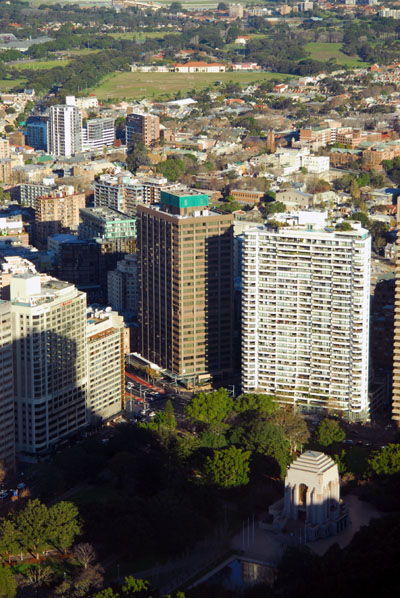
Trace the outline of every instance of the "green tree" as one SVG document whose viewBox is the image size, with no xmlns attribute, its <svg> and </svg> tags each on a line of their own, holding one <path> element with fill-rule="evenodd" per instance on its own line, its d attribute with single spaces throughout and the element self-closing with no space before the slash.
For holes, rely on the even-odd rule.
<svg viewBox="0 0 400 598">
<path fill-rule="evenodd" d="M 0 598 L 15 598 L 17 589 L 17 587 L 15 579 L 10 568 L 0 565 Z"/>
<path fill-rule="evenodd" d="M 344 431 L 336 420 L 326 418 L 321 421 L 316 430 L 315 437 L 316 441 L 322 446 L 326 447 L 331 445 L 334 443 L 344 442 L 346 435 Z"/>
<path fill-rule="evenodd" d="M 71 502 L 61 501 L 50 507 L 48 513 L 49 517 L 48 538 L 51 543 L 66 552 L 74 542 L 76 536 L 81 533 L 82 527 L 79 521 L 79 512 L 76 506 Z"/>
<path fill-rule="evenodd" d="M 197 394 L 186 407 L 185 411 L 187 416 L 196 421 L 202 422 L 210 425 L 217 424 L 221 424 L 233 410 L 233 400 L 226 389 L 220 388 L 219 390 L 209 393 L 202 392 Z"/>
<path fill-rule="evenodd" d="M 177 425 L 177 424 L 172 403 L 170 399 L 168 399 L 165 406 L 164 413 L 164 425 L 170 429 L 171 430 L 175 430 Z"/>
<path fill-rule="evenodd" d="M 271 202 L 267 202 L 265 205 L 264 211 L 267 216 L 269 216 L 273 214 L 286 212 L 286 207 L 284 203 L 280 201 L 273 201 Z"/>
<path fill-rule="evenodd" d="M 350 194 L 353 200 L 357 200 L 360 199 L 360 194 L 359 187 L 357 183 L 356 179 L 353 179 L 350 184 Z"/>
<path fill-rule="evenodd" d="M 229 448 L 215 451 L 213 457 L 207 457 L 205 468 L 205 472 L 210 481 L 218 487 L 226 489 L 233 488 L 245 485 L 249 482 L 249 472 L 250 468 L 249 461 L 251 452 L 236 448 L 234 445 Z"/>
<path fill-rule="evenodd" d="M 20 534 L 22 546 L 26 549 L 30 549 L 34 551 L 38 560 L 40 554 L 48 544 L 48 535 L 49 513 L 47 507 L 41 503 L 38 499 L 30 500 L 26 506 L 17 516 L 17 529 Z"/>
<path fill-rule="evenodd" d="M 371 226 L 371 222 L 367 215 L 363 212 L 356 212 L 350 216 L 350 220 L 353 220 L 361 222 L 362 227 L 368 230 L 369 230 L 370 226 Z"/>
<path fill-rule="evenodd" d="M 170 8 L 170 12 L 176 13 L 181 12 L 182 12 L 182 4 L 179 2 L 175 1 L 171 3 Z"/>
<path fill-rule="evenodd" d="M 115 592 L 110 587 L 105 589 L 104 589 L 97 593 L 92 596 L 92 598 L 120 598 L 120 594 Z"/>
<path fill-rule="evenodd" d="M 343 448 L 340 453 L 336 454 L 334 454 L 333 458 L 338 467 L 339 474 L 343 474 L 347 472 L 346 456 L 346 452 Z"/>
<path fill-rule="evenodd" d="M 125 578 L 124 586 L 123 584 L 122 588 L 122 592 L 124 596 L 131 596 L 138 593 L 143 592 L 150 589 L 150 581 L 141 579 L 136 579 L 131 576 Z"/>
<path fill-rule="evenodd" d="M 287 439 L 289 440 L 291 452 L 294 452 L 302 447 L 309 439 L 310 434 L 306 422 L 302 416 L 286 410 L 280 409 L 273 414 L 272 421 L 281 427 Z"/>
<path fill-rule="evenodd" d="M 281 427 L 270 421 L 266 421 L 262 419 L 258 419 L 250 425 L 245 440 L 246 448 L 253 450 L 265 456 L 270 457 L 275 460 L 279 467 L 281 476 L 284 477 L 289 461 L 290 444 Z"/>
<path fill-rule="evenodd" d="M 15 522 L 11 519 L 5 519 L 0 522 L 0 552 L 7 554 L 9 563 L 11 560 L 11 556 L 18 553 L 20 549 L 20 535 L 16 527 Z"/>
<path fill-rule="evenodd" d="M 386 476 L 396 474 L 400 472 L 400 444 L 391 444 L 378 451 L 374 452 L 368 460 L 369 471 L 370 475 L 379 476 L 383 475 Z"/>
<path fill-rule="evenodd" d="M 236 412 L 241 413 L 248 411 L 255 411 L 266 415 L 270 415 L 275 412 L 279 408 L 273 396 L 261 394 L 247 393 L 240 396 L 234 403 L 234 408 Z"/>
<path fill-rule="evenodd" d="M 140 166 L 147 166 L 151 164 L 150 160 L 148 156 L 148 151 L 146 146 L 139 135 L 132 135 L 132 146 L 127 153 L 126 162 L 128 169 L 134 174 Z"/>
<path fill-rule="evenodd" d="M 342 231 L 345 232 L 352 231 L 353 229 L 353 227 L 350 222 L 346 221 L 343 221 L 343 222 L 336 226 L 336 230 Z"/>
</svg>

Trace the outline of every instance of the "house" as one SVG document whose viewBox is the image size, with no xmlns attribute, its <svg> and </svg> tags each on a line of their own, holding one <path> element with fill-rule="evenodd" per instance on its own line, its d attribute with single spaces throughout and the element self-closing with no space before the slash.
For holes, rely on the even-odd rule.
<svg viewBox="0 0 400 598">
<path fill-rule="evenodd" d="M 208 63 L 199 61 L 199 62 L 176 63 L 174 65 L 174 71 L 184 73 L 194 73 L 198 72 L 205 73 L 212 73 L 225 72 L 226 68 L 224 64 L 218 63 Z"/>
<path fill-rule="evenodd" d="M 250 36 L 246 35 L 241 35 L 237 37 L 234 42 L 236 44 L 247 45 L 250 39 Z"/>
</svg>

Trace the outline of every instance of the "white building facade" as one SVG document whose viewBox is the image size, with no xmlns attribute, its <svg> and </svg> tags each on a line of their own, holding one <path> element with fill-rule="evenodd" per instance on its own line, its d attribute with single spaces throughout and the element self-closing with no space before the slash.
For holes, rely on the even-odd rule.
<svg viewBox="0 0 400 598">
<path fill-rule="evenodd" d="M 87 372 L 86 319 L 86 294 L 81 292 L 72 284 L 49 278 L 44 282 L 38 274 L 26 273 L 13 276 L 11 280 L 11 299 L 12 329 L 14 345 L 15 401 L 17 436 L 17 449 L 21 454 L 34 455 L 48 452 L 52 445 L 82 429 L 86 423 L 86 402 L 88 378 Z"/>
<path fill-rule="evenodd" d="M 87 329 L 87 351 L 89 379 L 87 405 L 87 418 L 89 423 L 96 423 L 109 418 L 120 412 L 122 408 L 125 384 L 124 371 L 125 364 L 124 355 L 124 334 L 125 328 L 123 318 L 115 312 L 109 311 L 104 311 L 89 314 Z"/>
<path fill-rule="evenodd" d="M 333 231 L 315 224 L 281 228 L 278 232 L 261 226 L 245 232 L 243 238 L 242 269 L 242 391 L 247 392 L 261 392 L 275 395 L 280 402 L 304 410 L 332 410 L 351 420 L 369 418 L 368 385 L 369 313 L 371 240 L 367 231 L 357 226 L 350 232 Z"/>
<path fill-rule="evenodd" d="M 56 105 L 50 107 L 50 113 L 48 127 L 48 150 L 51 155 L 57 157 L 70 157 L 82 152 L 82 117 L 81 113 L 77 107 L 73 105 Z"/>
<path fill-rule="evenodd" d="M 114 118 L 97 118 L 88 120 L 85 127 L 82 130 L 82 145 L 84 150 L 101 150 L 105 147 L 109 147 L 113 145 L 115 138 Z"/>
</svg>

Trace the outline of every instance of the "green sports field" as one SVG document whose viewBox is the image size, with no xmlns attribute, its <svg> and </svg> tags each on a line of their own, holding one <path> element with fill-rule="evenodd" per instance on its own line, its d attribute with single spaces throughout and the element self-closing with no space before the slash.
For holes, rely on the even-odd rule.
<svg viewBox="0 0 400 598">
<path fill-rule="evenodd" d="M 310 58 L 324 62 L 332 58 L 336 59 L 338 64 L 352 68 L 361 67 L 365 66 L 369 63 L 362 62 L 355 56 L 348 56 L 341 51 L 342 45 L 341 43 L 311 42 L 305 45 L 306 51 L 310 53 Z"/>
<path fill-rule="evenodd" d="M 127 99 L 156 98 L 176 93 L 180 90 L 184 94 L 193 89 L 200 89 L 212 85 L 215 81 L 230 82 L 248 84 L 256 81 L 261 82 L 272 79 L 281 80 L 287 78 L 287 74 L 259 72 L 238 73 L 234 72 L 216 73 L 197 73 L 193 74 L 179 73 L 160 73 L 122 72 L 105 77 L 100 85 L 89 90 L 100 99 L 112 98 L 117 99 Z"/>
<path fill-rule="evenodd" d="M 53 60 L 40 60 L 24 61 L 17 64 L 13 64 L 12 68 L 19 71 L 28 70 L 42 70 L 65 66 L 71 62 L 67 59 L 57 59 Z"/>
</svg>

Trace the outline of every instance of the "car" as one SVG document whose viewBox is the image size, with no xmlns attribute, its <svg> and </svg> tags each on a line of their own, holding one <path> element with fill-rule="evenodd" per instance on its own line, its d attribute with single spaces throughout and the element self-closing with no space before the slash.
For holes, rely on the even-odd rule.
<svg viewBox="0 0 400 598">
<path fill-rule="evenodd" d="M 18 488 L 16 489 L 24 489 L 26 486 L 27 485 L 23 482 L 19 482 L 21 483 L 18 483 L 16 487 Z"/>
<path fill-rule="evenodd" d="M 3 500 L 8 498 L 8 491 L 4 490 L 3 490 L 1 491 L 0 492 L 0 500 Z"/>
<path fill-rule="evenodd" d="M 148 414 L 148 417 L 151 418 L 155 417 L 156 413 L 154 411 L 150 411 Z"/>
</svg>

